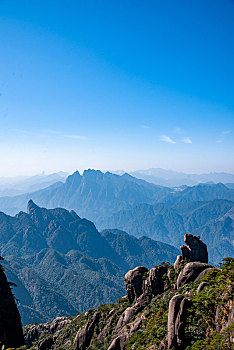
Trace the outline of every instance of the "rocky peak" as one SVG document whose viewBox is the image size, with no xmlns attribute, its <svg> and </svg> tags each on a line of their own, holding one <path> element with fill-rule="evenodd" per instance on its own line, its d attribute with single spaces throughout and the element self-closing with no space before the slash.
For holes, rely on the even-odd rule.
<svg viewBox="0 0 234 350">
<path fill-rule="evenodd" d="M 33 211 L 41 209 L 32 201 L 34 200 L 29 200 L 27 208 L 27 213 L 30 215 Z"/>
<path fill-rule="evenodd" d="M 83 181 L 88 182 L 86 181 L 90 182 L 88 181 L 94 182 L 92 181 L 96 182 L 99 179 L 101 179 L 106 175 L 99 170 L 89 169 L 86 170 L 84 170 L 83 175 Z"/>
<path fill-rule="evenodd" d="M 75 171 L 72 175 L 68 176 L 66 181 L 66 185 L 71 186 L 79 186 L 79 185 L 81 181 L 82 177 L 78 171 Z"/>
<path fill-rule="evenodd" d="M 84 169 L 83 176 L 90 176 L 103 175 L 103 174 L 100 170 L 90 169 L 86 169 L 85 171 Z"/>
</svg>

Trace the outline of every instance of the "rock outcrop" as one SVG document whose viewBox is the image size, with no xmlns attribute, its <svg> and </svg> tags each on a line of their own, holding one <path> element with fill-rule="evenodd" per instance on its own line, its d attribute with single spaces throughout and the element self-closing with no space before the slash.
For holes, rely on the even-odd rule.
<svg viewBox="0 0 234 350">
<path fill-rule="evenodd" d="M 148 273 L 147 277 L 144 282 L 143 290 L 144 294 L 149 295 L 155 296 L 164 292 L 166 287 L 166 280 L 168 279 L 167 274 L 168 271 L 166 266 L 161 266 L 153 268 L 152 268 Z M 162 277 L 165 276 L 165 279 Z"/>
<path fill-rule="evenodd" d="M 140 266 L 132 270 L 128 271 L 124 278 L 127 295 L 130 303 L 134 303 L 132 302 L 138 298 L 138 297 L 142 295 L 143 291 L 143 288 L 144 278 L 145 280 L 148 272 L 148 270 L 146 267 Z"/>
<path fill-rule="evenodd" d="M 166 281 L 169 280 L 167 276 L 168 272 L 167 267 L 162 265 L 149 270 L 145 267 L 141 266 L 129 271 L 125 276 L 124 280 L 128 298 L 130 303 L 132 303 L 140 297 L 144 299 L 153 297 L 164 292 L 167 286 Z"/>
<path fill-rule="evenodd" d="M 129 323 L 144 307 L 144 302 L 143 298 L 141 299 L 131 307 L 128 307 L 122 314 L 119 319 L 117 323 L 116 329 L 117 331 L 121 329 L 121 328 Z"/>
<path fill-rule="evenodd" d="M 187 310 L 190 305 L 190 301 L 182 295 L 176 295 L 171 299 L 169 304 L 168 321 L 168 349 L 185 349 L 186 342 L 185 339 L 184 331 L 186 322 Z"/>
<path fill-rule="evenodd" d="M 25 328 L 24 331 L 24 337 L 27 348 L 31 347 L 33 343 L 39 341 L 38 346 L 41 345 L 43 348 L 45 344 L 43 342 L 41 337 L 44 333 L 52 335 L 49 338 L 53 340 L 57 335 L 62 328 L 67 324 L 71 322 L 70 321 L 67 317 L 57 317 L 57 318 L 50 322 L 48 322 L 44 324 L 35 324 Z"/>
<path fill-rule="evenodd" d="M 206 244 L 201 241 L 200 238 L 191 234 L 185 234 L 184 239 L 184 243 L 185 241 L 186 245 L 187 246 L 183 245 L 180 247 L 182 255 L 179 255 L 174 265 L 175 270 L 176 269 L 184 262 L 193 262 L 197 261 L 205 263 L 208 263 L 208 253 Z"/>
<path fill-rule="evenodd" d="M 89 346 L 92 339 L 95 327 L 98 323 L 99 322 L 100 314 L 99 312 L 95 312 L 95 313 L 91 319 L 79 330 L 75 338 L 74 345 L 74 350 L 84 350 Z"/>
<path fill-rule="evenodd" d="M 17 308 L 14 297 L 12 293 L 11 289 L 3 270 L 2 266 L 0 264 L 0 344 L 5 346 L 5 348 L 16 348 L 24 345 L 23 331 L 21 321 L 20 315 Z"/>
<path fill-rule="evenodd" d="M 176 285 L 177 289 L 184 285 L 185 284 L 191 282 L 195 282 L 193 281 L 198 280 L 205 276 L 205 274 L 212 270 L 214 267 L 211 265 L 199 262 L 191 262 L 187 264 L 186 265 L 180 273 L 178 277 Z"/>
</svg>

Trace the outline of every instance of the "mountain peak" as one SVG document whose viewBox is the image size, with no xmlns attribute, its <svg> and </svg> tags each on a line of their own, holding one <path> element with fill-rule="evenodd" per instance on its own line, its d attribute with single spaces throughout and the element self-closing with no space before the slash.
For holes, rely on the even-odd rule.
<svg viewBox="0 0 234 350">
<path fill-rule="evenodd" d="M 27 213 L 30 214 L 31 210 L 34 209 L 40 208 L 33 202 L 34 201 L 30 199 L 27 206 Z"/>
<path fill-rule="evenodd" d="M 98 174 L 103 174 L 100 170 L 90 169 L 86 169 L 85 171 L 84 169 L 83 176 Z"/>
</svg>

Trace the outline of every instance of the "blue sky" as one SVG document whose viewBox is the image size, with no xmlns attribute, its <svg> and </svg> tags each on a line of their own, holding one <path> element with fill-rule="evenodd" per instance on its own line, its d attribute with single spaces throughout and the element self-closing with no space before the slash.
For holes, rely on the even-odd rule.
<svg viewBox="0 0 234 350">
<path fill-rule="evenodd" d="M 33 174 L 43 171 L 50 172 L 62 170 L 70 172 L 87 168 L 136 170 L 141 168 L 160 167 L 189 172 L 225 171 L 234 173 L 233 151 L 234 115 L 234 2 L 229 0 L 166 1 L 118 0 L 87 1 L 63 0 L 0 0 L 0 159 L 0 176 L 8 175 Z"/>
</svg>

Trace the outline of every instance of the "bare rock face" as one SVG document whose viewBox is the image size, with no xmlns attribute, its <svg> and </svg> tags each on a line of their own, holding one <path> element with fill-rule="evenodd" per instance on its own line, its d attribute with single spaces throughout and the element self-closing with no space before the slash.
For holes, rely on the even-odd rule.
<svg viewBox="0 0 234 350">
<path fill-rule="evenodd" d="M 1 264 L 0 267 L 0 344 L 5 346 L 5 348 L 17 348 L 24 345 L 24 341 L 23 332 L 20 315 L 17 308 L 10 286 L 4 273 Z"/>
<path fill-rule="evenodd" d="M 180 247 L 182 255 L 178 256 L 176 261 L 174 265 L 175 270 L 176 269 L 185 261 L 195 262 L 196 261 L 204 263 L 208 263 L 208 253 L 206 244 L 201 241 L 200 238 L 191 234 L 185 234 L 184 239 L 184 243 L 185 241 L 186 245 L 187 246 L 183 245 Z"/>
<path fill-rule="evenodd" d="M 74 350 L 84 350 L 89 346 L 93 336 L 95 327 L 98 323 L 100 318 L 100 314 L 99 312 L 95 312 L 95 313 L 91 319 L 81 328 L 79 330 L 75 338 L 74 345 Z"/>
<path fill-rule="evenodd" d="M 187 314 L 187 310 L 190 305 L 190 301 L 182 295 L 176 295 L 171 299 L 169 304 L 168 321 L 168 349 L 184 349 L 186 344 L 185 343 L 185 339 L 184 332 Z"/>
<path fill-rule="evenodd" d="M 192 263 L 188 263 L 180 273 L 178 277 L 176 285 L 177 289 L 184 285 L 185 284 L 191 282 L 195 282 L 193 281 L 198 280 L 204 276 L 206 274 L 202 272 L 205 272 L 206 270 L 206 273 L 215 268 L 211 265 L 199 262 L 190 262 Z"/>
<path fill-rule="evenodd" d="M 141 266 L 127 272 L 124 279 L 128 298 L 130 303 L 134 303 L 132 302 L 137 299 L 143 292 L 143 287 L 145 276 L 149 270 L 145 267 Z"/>
</svg>

